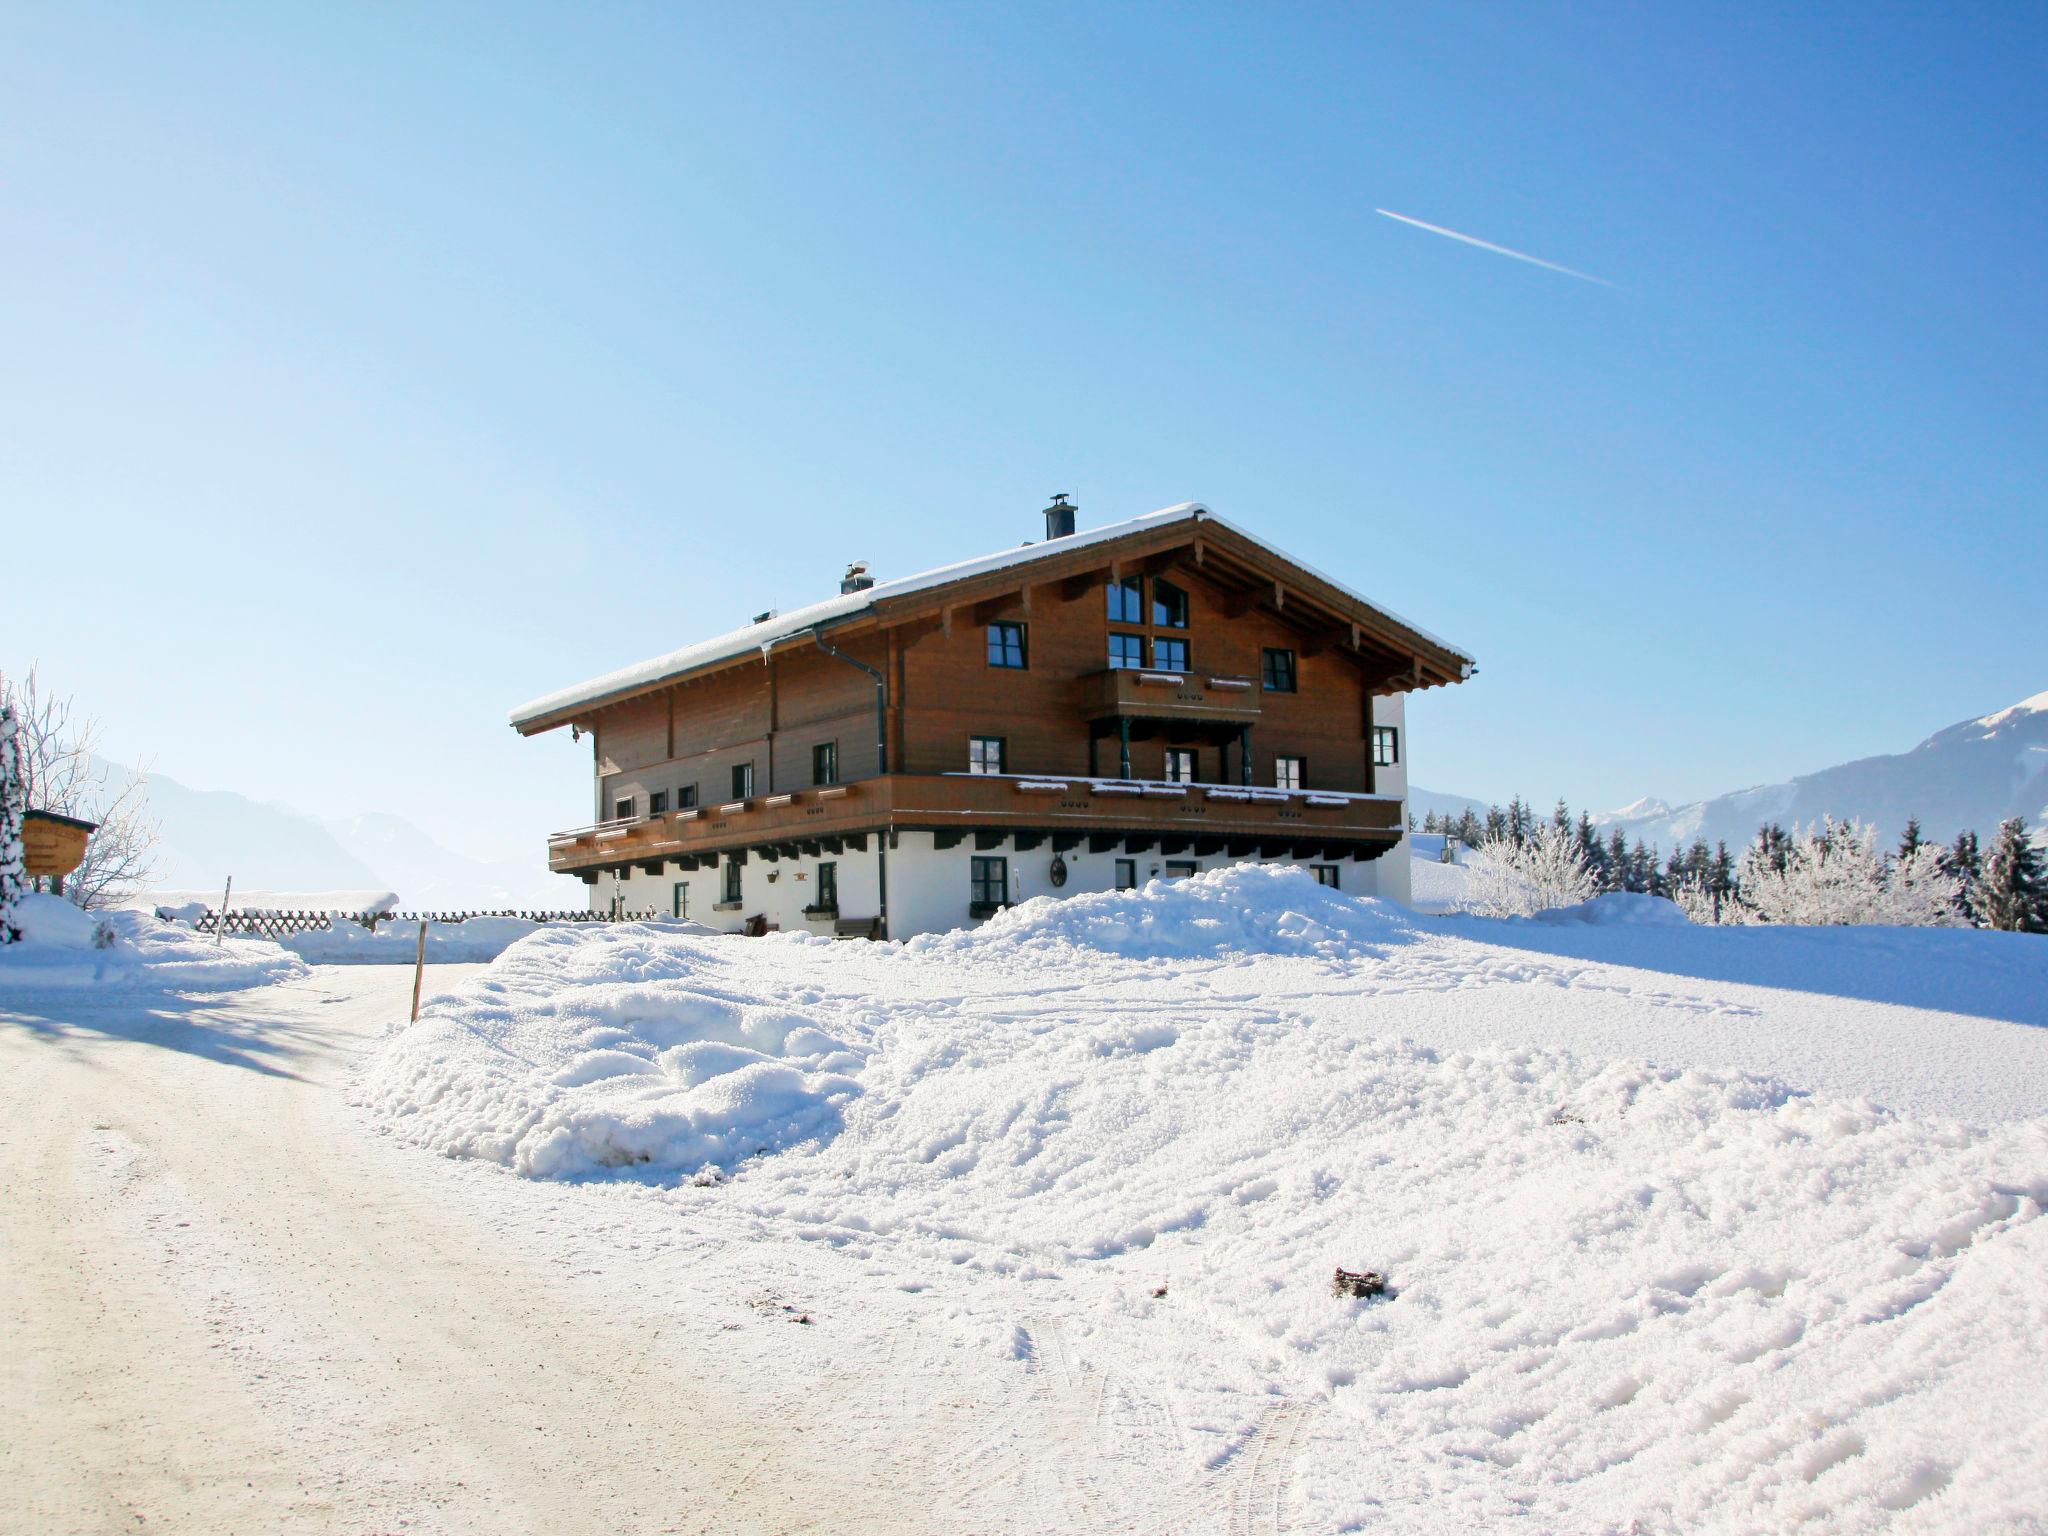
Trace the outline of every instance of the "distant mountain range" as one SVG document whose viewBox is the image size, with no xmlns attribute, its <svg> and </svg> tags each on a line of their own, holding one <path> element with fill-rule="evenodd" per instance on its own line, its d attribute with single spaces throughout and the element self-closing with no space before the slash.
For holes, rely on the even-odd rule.
<svg viewBox="0 0 2048 1536">
<path fill-rule="evenodd" d="M 1919 818 L 1924 836 L 1947 842 L 1966 828 L 1986 839 L 2002 820 L 2020 815 L 2039 841 L 2048 840 L 2048 691 L 2001 710 L 1939 731 L 1908 752 L 1860 759 L 1777 783 L 1765 784 L 1674 807 L 1652 796 L 1592 817 L 1598 825 L 1667 850 L 1700 839 L 1743 847 L 1765 822 L 1808 825 L 1828 815 L 1873 823 L 1885 841 L 1899 837 L 1909 817 Z M 1417 818 L 1432 810 L 1457 816 L 1469 804 L 1483 814 L 1483 803 L 1417 788 L 1410 791 Z"/>
<path fill-rule="evenodd" d="M 589 897 L 578 880 L 549 874 L 540 859 L 484 861 L 449 850 L 405 818 L 383 813 L 325 819 L 228 791 L 194 789 L 161 774 L 149 773 L 146 792 L 150 814 L 161 823 L 156 889 L 216 893 L 230 874 L 238 889 L 277 891 L 390 890 L 409 908 L 583 908 Z M 98 759 L 111 784 L 127 781 L 133 771 Z"/>
</svg>

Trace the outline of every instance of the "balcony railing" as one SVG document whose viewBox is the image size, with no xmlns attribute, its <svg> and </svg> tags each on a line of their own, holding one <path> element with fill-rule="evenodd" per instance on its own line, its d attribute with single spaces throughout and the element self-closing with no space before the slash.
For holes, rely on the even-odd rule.
<svg viewBox="0 0 2048 1536">
<path fill-rule="evenodd" d="M 1257 679 L 1195 670 L 1116 668 L 1083 675 L 1079 680 L 1086 714 L 1093 719 L 1116 716 L 1251 723 L 1261 718 L 1262 690 Z"/>
<path fill-rule="evenodd" d="M 1237 840 L 1389 840 L 1400 835 L 1400 797 L 1220 784 L 1194 784 L 1057 775 L 892 775 L 559 832 L 549 838 L 549 868 L 563 873 L 741 847 L 780 847 L 854 839 L 888 828 L 934 830 L 1100 832 L 1111 830 L 1217 836 Z"/>
</svg>

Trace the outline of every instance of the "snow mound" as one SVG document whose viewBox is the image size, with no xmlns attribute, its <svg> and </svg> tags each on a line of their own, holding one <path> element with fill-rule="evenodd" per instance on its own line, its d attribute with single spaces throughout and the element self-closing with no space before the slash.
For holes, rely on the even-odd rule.
<svg viewBox="0 0 2048 1536">
<path fill-rule="evenodd" d="M 305 964 L 270 941 L 228 938 L 216 945 L 213 939 L 131 909 L 89 914 L 61 896 L 31 893 L 16 910 L 24 942 L 0 949 L 0 992 L 94 989 L 226 990 L 292 979 L 306 974 Z"/>
<path fill-rule="evenodd" d="M 570 1178 L 625 1168 L 661 1175 L 732 1167 L 747 1157 L 829 1139 L 840 1128 L 842 1107 L 860 1091 L 853 1077 L 865 1054 L 773 997 L 716 984 L 739 940 L 700 936 L 674 924 L 540 930 L 512 945 L 485 974 L 432 1002 L 417 1022 L 395 1035 L 362 1081 L 361 1096 L 406 1136 L 447 1155 L 496 1161 L 534 1178 Z"/>
<path fill-rule="evenodd" d="M 418 951 L 418 925 L 414 922 L 386 922 L 373 931 L 343 917 L 336 917 L 329 930 L 311 930 L 282 937 L 283 946 L 312 963 L 413 964 Z M 474 917 L 459 923 L 428 923 L 426 957 L 429 963 L 483 963 L 497 959 L 508 947 L 537 930 L 541 925 L 526 919 L 501 917 Z"/>
<path fill-rule="evenodd" d="M 1690 921 L 1675 903 L 1663 897 L 1627 892 L 1608 892 L 1571 906 L 1553 909 L 1535 914 L 1527 920 L 1552 925 L 1610 926 L 1614 925 L 1691 926 Z"/>
<path fill-rule="evenodd" d="M 1297 866 L 1237 865 L 1174 881 L 1155 880 L 1138 889 L 1061 898 L 1037 897 L 1001 913 L 978 929 L 914 938 L 903 947 L 910 953 L 970 955 L 1083 951 L 1141 960 L 1226 956 L 1247 960 L 1260 956 L 1305 956 L 1335 959 L 1375 953 L 1414 937 L 1412 921 L 1400 907 L 1372 898 L 1349 897 L 1321 885 Z"/>
</svg>

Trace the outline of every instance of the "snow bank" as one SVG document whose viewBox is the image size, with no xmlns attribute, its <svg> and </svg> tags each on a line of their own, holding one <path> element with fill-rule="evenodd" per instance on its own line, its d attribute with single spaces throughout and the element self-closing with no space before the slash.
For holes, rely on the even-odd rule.
<svg viewBox="0 0 2048 1536">
<path fill-rule="evenodd" d="M 395 1036 L 365 1078 L 361 1092 L 402 1133 L 448 1155 L 489 1159 L 536 1177 L 578 1176 L 632 1165 L 666 1176 L 712 1167 L 729 1169 L 744 1158 L 832 1136 L 845 1103 L 856 1094 L 861 1052 L 770 995 L 718 985 L 735 942 L 665 923 L 542 930 L 511 946 L 485 976 L 431 1002 L 419 1021 Z"/>
<path fill-rule="evenodd" d="M 1350 898 L 1314 882 L 1290 865 L 1236 865 L 1177 881 L 1152 881 L 1141 889 L 1029 900 L 1003 912 L 979 928 L 914 938 L 904 947 L 914 955 L 977 958 L 1025 953 L 1036 963 L 1072 951 L 1154 961 L 1196 956 L 1249 959 L 1273 955 L 1352 957 L 1377 952 L 1413 937 L 1413 921 L 1401 906 L 1371 898 Z"/>
<path fill-rule="evenodd" d="M 1577 925 L 1592 926 L 1636 925 L 1690 927 L 1690 921 L 1675 903 L 1665 898 L 1638 893 L 1609 892 L 1570 906 L 1546 910 L 1516 921 L 1528 921 L 1557 926 Z"/>
<path fill-rule="evenodd" d="M 374 932 L 358 923 L 338 916 L 329 930 L 312 930 L 284 936 L 278 941 L 290 951 L 313 963 L 414 964 L 418 951 L 418 922 L 384 922 Z M 525 919 L 500 917 L 474 917 L 459 923 L 428 923 L 426 957 L 429 963 L 479 963 L 494 960 L 514 943 L 543 926 Z"/>
<path fill-rule="evenodd" d="M 2048 1025 L 2048 940 L 1927 930 L 1806 930 L 1791 936 L 1674 924 L 1612 900 L 1563 923 L 1419 918 L 1320 888 L 1300 872 L 1238 869 L 1129 892 L 1023 905 L 979 930 L 896 945 L 694 936 L 648 926 L 535 934 L 387 1044 L 362 1090 L 385 1124 L 449 1154 L 494 1159 L 529 1174 L 646 1178 L 644 1206 L 605 1190 L 606 1243 L 643 1210 L 650 1247 L 688 1229 L 688 1297 L 755 1286 L 769 1244 L 800 1244 L 843 1261 L 822 1280 L 842 1311 L 924 1297 L 918 1328 L 959 1345 L 946 1379 L 1017 1372 L 1056 1394 L 1062 1359 L 1089 1362 L 1076 1423 L 1148 1402 L 1186 1476 L 1274 1456 L 1289 1529 L 1970 1531 L 2037 1527 L 2048 1485 L 2033 1439 L 2048 1404 L 2048 1318 L 2037 1281 L 2048 1260 L 2048 1032 L 1991 1013 L 2030 977 L 2034 1021 Z M 1921 969 L 1939 974 L 1949 1013 L 1822 989 Z M 884 1378 L 915 1353 L 905 1339 L 834 1332 L 845 1370 Z M 1328 1282 L 1335 1266 L 1385 1272 L 1391 1297 L 1338 1301 Z M 1698 955 L 1734 969 L 1760 964 L 1768 984 L 1713 979 Z M 712 1189 L 681 1180 L 708 1160 L 735 1176 Z M 2012 1119 L 1972 1126 L 1956 1111 L 1994 1103 Z M 1958 939 L 2004 941 L 2000 966 Z"/>
<path fill-rule="evenodd" d="M 221 990 L 290 979 L 306 974 L 305 964 L 269 941 L 227 938 L 220 942 L 131 909 L 89 914 L 58 895 L 34 894 L 25 898 L 17 912 L 24 943 L 0 948 L 0 993 L 50 990 L 152 988 L 167 990 Z"/>
</svg>

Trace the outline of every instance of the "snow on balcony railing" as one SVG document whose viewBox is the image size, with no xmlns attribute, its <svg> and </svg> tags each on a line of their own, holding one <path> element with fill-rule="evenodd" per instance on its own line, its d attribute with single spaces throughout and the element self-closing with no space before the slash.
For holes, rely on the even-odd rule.
<svg viewBox="0 0 2048 1536">
<path fill-rule="evenodd" d="M 1018 780 L 1015 786 L 1017 791 L 1023 793 L 1063 793 L 1069 789 L 1069 785 L 1064 781 L 1038 780 Z"/>
<path fill-rule="evenodd" d="M 1208 687 L 1225 690 L 1249 690 L 1254 686 L 1252 680 L 1248 678 L 1211 676 L 1206 679 Z"/>
<path fill-rule="evenodd" d="M 1355 802 L 1399 803 L 1403 796 L 1376 792 L 1327 791 L 1308 792 L 1268 786 L 1213 785 L 1152 780 L 1130 780 L 1072 776 L 1056 781 L 1032 775 L 971 773 L 955 771 L 942 777 L 984 778 L 1016 783 L 1024 782 L 1040 784 L 1059 783 L 1065 788 L 1103 795 L 1183 795 L 1200 791 L 1209 798 L 1231 800 L 1240 798 L 1261 802 L 1279 803 L 1298 799 L 1310 804 L 1333 806 Z"/>
<path fill-rule="evenodd" d="M 793 793 L 767 795 L 763 802 L 765 808 L 776 808 L 785 807 L 791 804 L 794 798 Z"/>
<path fill-rule="evenodd" d="M 1185 682 L 1185 677 L 1179 673 L 1151 671 L 1140 671 L 1137 675 L 1137 681 L 1142 684 L 1177 686 Z"/>
</svg>

